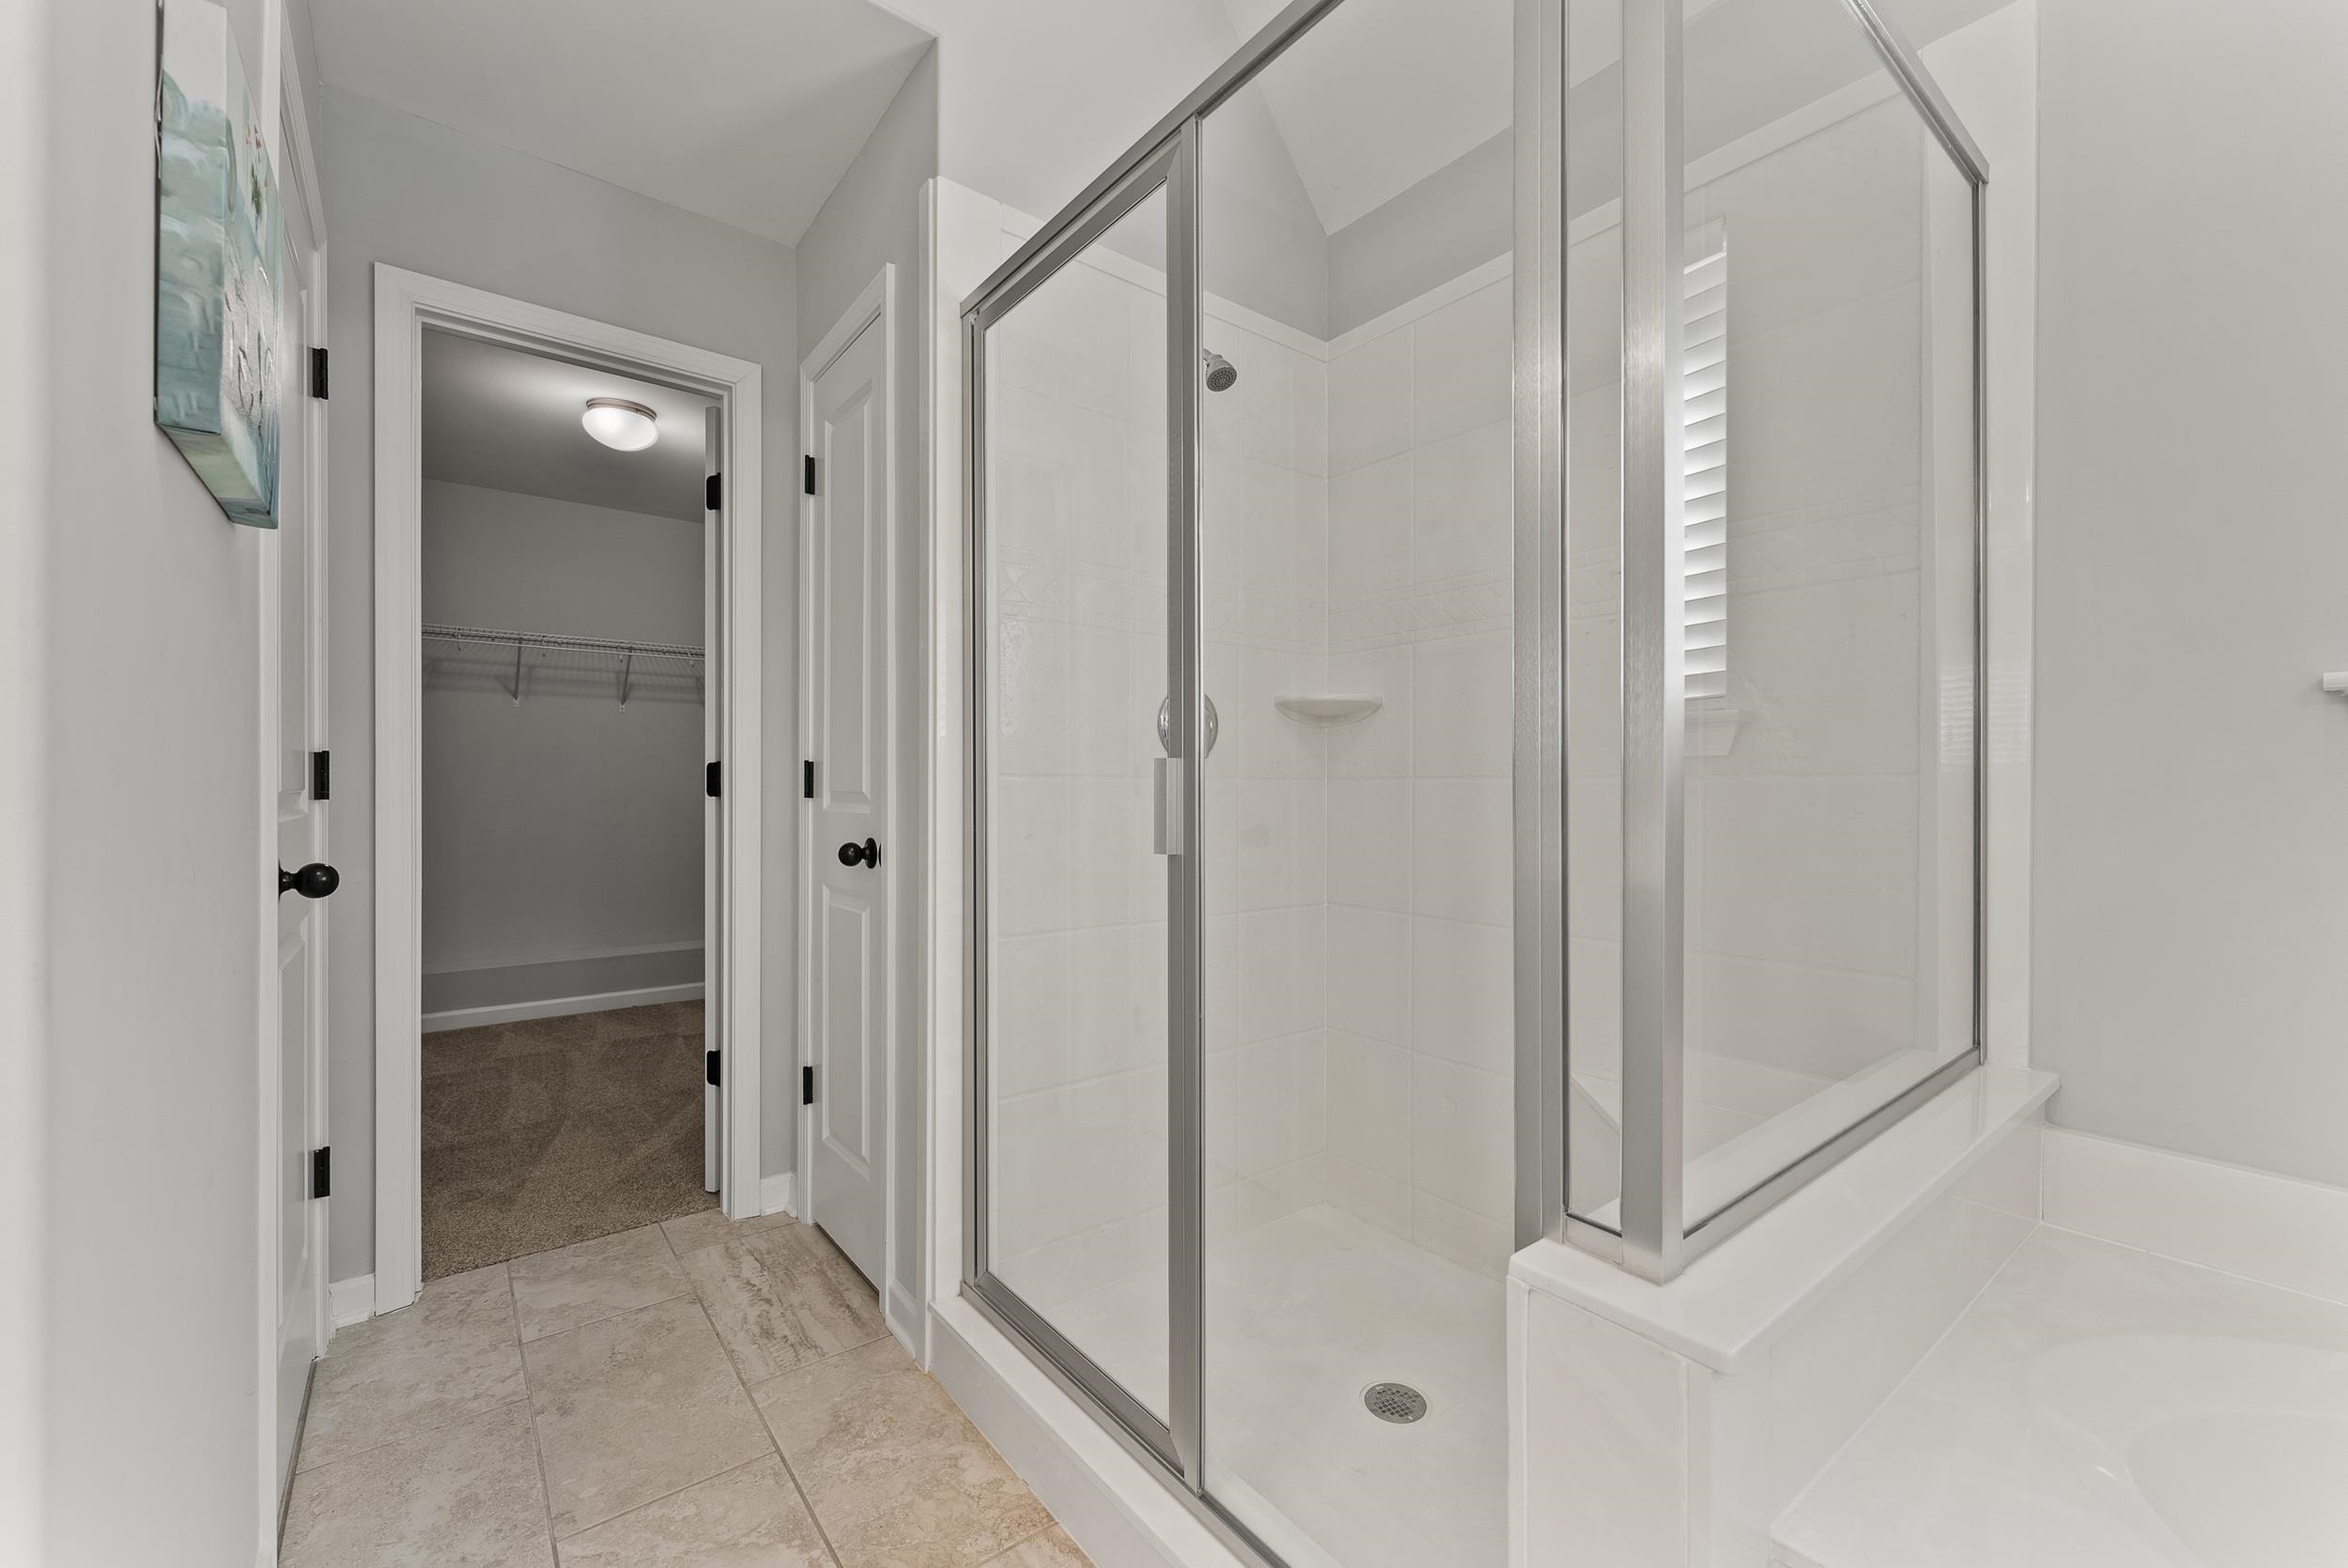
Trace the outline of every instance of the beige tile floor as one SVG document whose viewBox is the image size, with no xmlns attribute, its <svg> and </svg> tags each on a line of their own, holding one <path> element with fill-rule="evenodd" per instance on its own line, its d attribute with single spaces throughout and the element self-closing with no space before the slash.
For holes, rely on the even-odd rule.
<svg viewBox="0 0 2348 1568">
<path fill-rule="evenodd" d="M 916 1367 L 883 1325 L 872 1289 L 820 1232 L 780 1216 L 737 1224 L 712 1210 L 431 1282 L 409 1309 L 340 1331 L 317 1370 L 284 1533 L 285 1568 L 1089 1568 L 1085 1557 L 935 1381 Z"/>
</svg>

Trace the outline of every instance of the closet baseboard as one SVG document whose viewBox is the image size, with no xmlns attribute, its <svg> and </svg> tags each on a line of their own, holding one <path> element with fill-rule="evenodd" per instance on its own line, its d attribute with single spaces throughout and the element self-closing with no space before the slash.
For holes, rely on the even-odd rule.
<svg viewBox="0 0 2348 1568">
<path fill-rule="evenodd" d="M 704 985 L 699 983 L 606 992 L 423 1014 L 421 1029 L 426 1033 L 704 998 Z"/>
</svg>

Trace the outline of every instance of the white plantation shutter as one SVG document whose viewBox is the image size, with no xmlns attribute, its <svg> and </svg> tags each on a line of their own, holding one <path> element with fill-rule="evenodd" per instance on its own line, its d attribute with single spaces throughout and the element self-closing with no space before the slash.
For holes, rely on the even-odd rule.
<svg viewBox="0 0 2348 1568">
<path fill-rule="evenodd" d="M 1727 406 L 1726 251 L 1722 226 L 1716 222 L 1690 236 L 1685 278 L 1686 311 L 1683 368 L 1684 467 L 1683 546 L 1685 615 L 1685 695 L 1691 698 L 1725 696 L 1727 647 L 1726 514 Z"/>
</svg>

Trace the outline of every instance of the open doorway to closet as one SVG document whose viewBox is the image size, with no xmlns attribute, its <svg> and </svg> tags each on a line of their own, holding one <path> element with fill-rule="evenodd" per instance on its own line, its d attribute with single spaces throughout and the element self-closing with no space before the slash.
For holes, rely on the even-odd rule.
<svg viewBox="0 0 2348 1568">
<path fill-rule="evenodd" d="M 380 264 L 376 267 L 375 1312 L 405 1307 L 427 1280 L 718 1206 L 735 1219 L 763 1214 L 759 1042 L 762 373 L 752 362 Z"/>
<path fill-rule="evenodd" d="M 707 653 L 715 399 L 480 338 L 428 329 L 424 334 L 422 424 L 422 989 L 423 1276 L 428 1280 L 712 1207 L 718 1182 L 715 1102 L 705 1066 Z"/>
</svg>

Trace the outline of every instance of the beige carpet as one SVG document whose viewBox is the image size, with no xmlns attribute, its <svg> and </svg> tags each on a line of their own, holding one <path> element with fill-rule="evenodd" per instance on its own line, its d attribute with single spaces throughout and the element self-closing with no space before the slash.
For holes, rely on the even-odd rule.
<svg viewBox="0 0 2348 1568">
<path fill-rule="evenodd" d="M 716 1207 L 716 1198 L 703 1190 L 703 1061 L 702 1004 L 693 1002 L 577 1015 L 426 1035 L 423 1038 L 423 1276 L 428 1280 Z"/>
</svg>

